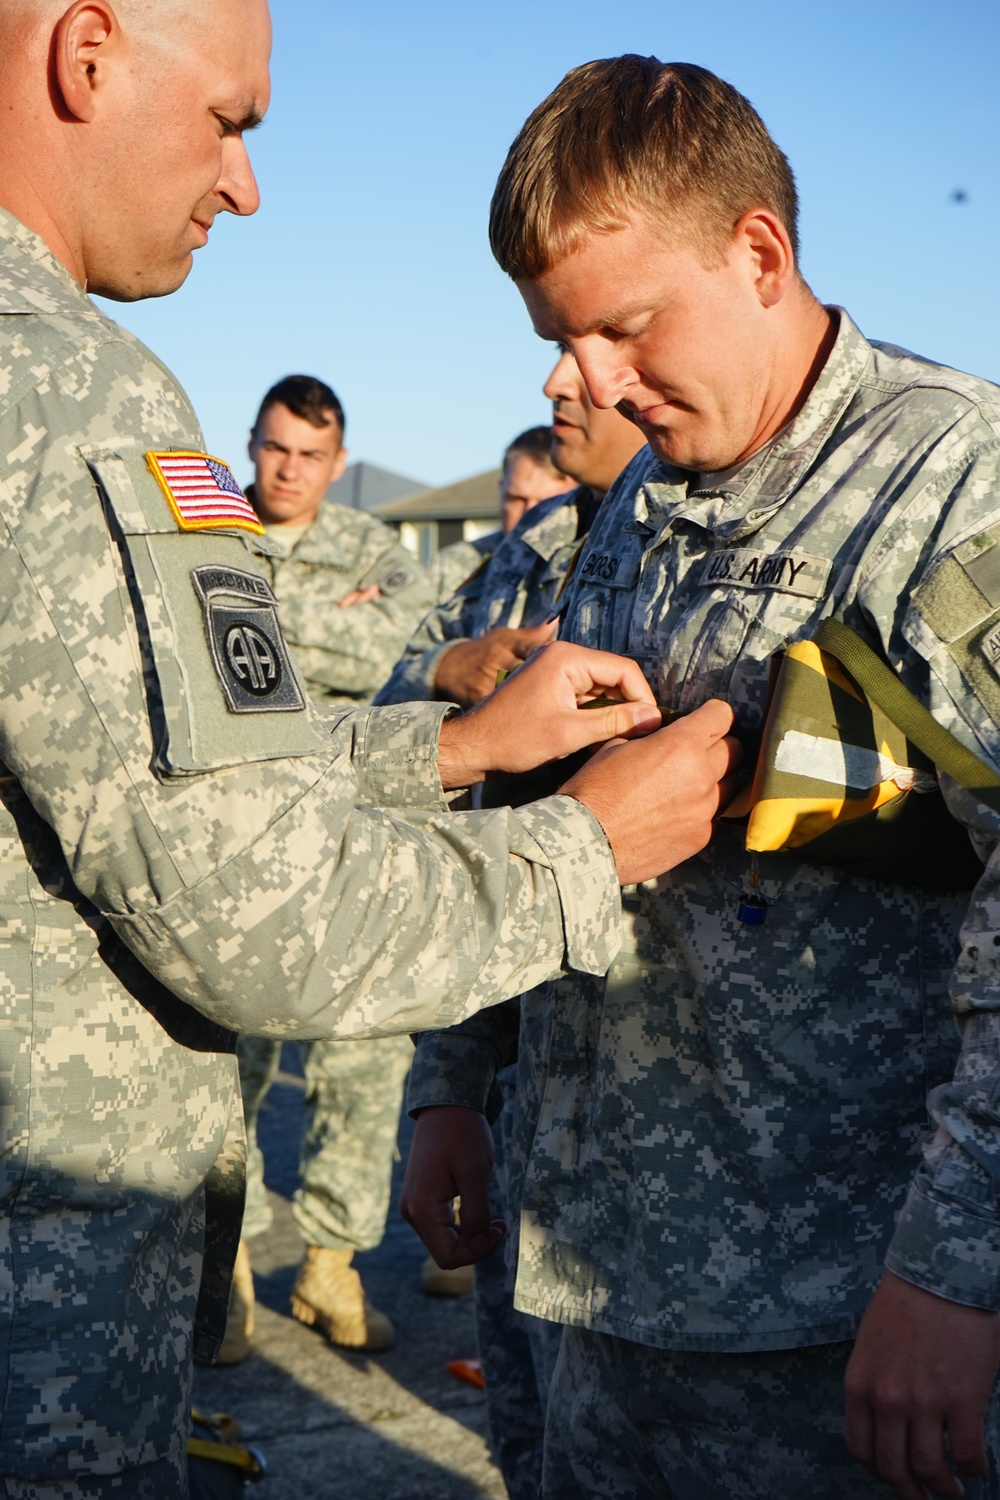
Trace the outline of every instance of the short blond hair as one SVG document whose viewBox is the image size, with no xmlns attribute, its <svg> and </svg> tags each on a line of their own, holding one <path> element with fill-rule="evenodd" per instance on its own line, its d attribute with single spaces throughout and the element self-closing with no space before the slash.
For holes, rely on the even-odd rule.
<svg viewBox="0 0 1000 1500">
<path fill-rule="evenodd" d="M 622 229 L 631 210 L 643 211 L 695 244 L 706 262 L 718 259 L 741 217 L 751 208 L 767 208 L 782 220 L 797 255 L 797 194 L 792 169 L 749 101 L 732 86 L 697 65 L 626 55 L 575 67 L 529 117 L 511 147 L 495 188 L 490 211 L 490 244 L 499 265 L 515 280 L 534 280 L 577 248 L 584 233 Z"/>
</svg>

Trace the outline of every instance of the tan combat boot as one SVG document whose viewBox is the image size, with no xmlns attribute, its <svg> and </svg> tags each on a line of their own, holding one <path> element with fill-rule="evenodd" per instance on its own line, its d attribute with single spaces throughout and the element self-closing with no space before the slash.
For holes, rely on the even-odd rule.
<svg viewBox="0 0 1000 1500">
<path fill-rule="evenodd" d="M 474 1289 L 473 1266 L 465 1266 L 453 1269 L 440 1268 L 431 1255 L 422 1264 L 420 1276 L 422 1289 L 427 1295 L 446 1297 L 459 1297 L 471 1293 Z"/>
<path fill-rule="evenodd" d="M 255 1298 L 252 1271 L 247 1244 L 241 1239 L 238 1248 L 234 1269 L 231 1296 L 224 1339 L 215 1363 L 220 1366 L 230 1366 L 243 1362 L 251 1351 L 251 1342 L 255 1325 Z"/>
<path fill-rule="evenodd" d="M 291 1311 L 297 1320 L 322 1332 L 331 1343 L 347 1348 L 372 1353 L 390 1349 L 396 1336 L 391 1321 L 367 1301 L 358 1272 L 350 1265 L 354 1251 L 309 1246 L 291 1298 Z"/>
</svg>

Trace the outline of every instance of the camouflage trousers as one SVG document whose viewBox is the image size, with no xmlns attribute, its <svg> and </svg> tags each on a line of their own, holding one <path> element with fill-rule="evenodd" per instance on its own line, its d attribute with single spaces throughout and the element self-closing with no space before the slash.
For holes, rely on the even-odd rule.
<svg viewBox="0 0 1000 1500">
<path fill-rule="evenodd" d="M 123 1473 L 70 1480 L 25 1480 L 0 1476 L 0 1500 L 188 1500 L 189 1494 L 186 1454 L 178 1461 L 166 1460 Z"/>
<path fill-rule="evenodd" d="M 705 1354 L 661 1350 L 577 1328 L 565 1327 L 550 1396 L 541 1497 L 550 1500 L 744 1500 L 889 1500 L 890 1492 L 851 1459 L 843 1439 L 844 1376 L 851 1343 L 747 1354 Z M 999 1500 L 998 1400 L 994 1398 L 987 1423 L 992 1474 L 985 1480 L 964 1480 L 966 1500 Z"/>
<path fill-rule="evenodd" d="M 293 1200 L 293 1215 L 306 1243 L 326 1248 L 366 1250 L 378 1245 L 383 1237 L 390 1199 L 392 1170 L 404 1084 L 414 1051 L 408 1036 L 303 1044 L 306 1085 L 306 1125 L 301 1150 L 300 1183 Z M 240 1036 L 237 1048 L 248 1143 L 247 1198 L 243 1232 L 248 1239 L 269 1229 L 272 1217 L 265 1190 L 263 1157 L 257 1142 L 257 1117 L 262 1102 L 278 1068 L 281 1043 L 272 1039 Z"/>
<path fill-rule="evenodd" d="M 506 1244 L 475 1268 L 475 1306 L 479 1351 L 486 1382 L 487 1411 L 492 1455 L 501 1470 L 510 1500 L 537 1500 L 542 1473 L 542 1457 L 548 1390 L 557 1357 L 562 1330 L 560 1325 L 514 1310 L 514 1266 Z M 516 1088 L 516 1064 L 499 1072 L 497 1082 L 505 1103 L 493 1126 L 495 1164 L 490 1186 L 491 1214 L 513 1223 L 520 1207 L 509 1200 L 509 1166 L 512 1147 Z"/>
</svg>

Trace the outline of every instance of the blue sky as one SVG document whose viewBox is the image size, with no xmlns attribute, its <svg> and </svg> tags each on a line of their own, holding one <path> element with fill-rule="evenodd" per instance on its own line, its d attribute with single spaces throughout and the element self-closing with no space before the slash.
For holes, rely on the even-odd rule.
<svg viewBox="0 0 1000 1500">
<path fill-rule="evenodd" d="M 630 6 L 583 0 L 567 6 L 511 0 L 495 4 L 275 0 L 274 100 L 267 121 L 249 141 L 264 198 L 252 221 L 220 220 L 184 289 L 168 300 L 111 309 L 173 368 L 195 402 L 209 447 L 246 479 L 245 434 L 263 390 L 277 377 L 300 369 L 331 381 L 345 404 L 352 455 L 436 484 L 493 466 L 510 435 L 548 415 L 540 390 L 552 353 L 534 334 L 515 290 L 493 263 L 486 240 L 487 210 L 497 171 L 523 119 L 569 68 L 590 58 L 632 51 L 707 65 L 747 93 L 794 164 L 802 201 L 803 271 L 821 299 L 843 303 L 867 333 L 1000 381 L 1000 88 L 1000 7 L 995 0 L 840 0 L 837 5 L 781 0 L 762 7 L 722 0 Z"/>
</svg>

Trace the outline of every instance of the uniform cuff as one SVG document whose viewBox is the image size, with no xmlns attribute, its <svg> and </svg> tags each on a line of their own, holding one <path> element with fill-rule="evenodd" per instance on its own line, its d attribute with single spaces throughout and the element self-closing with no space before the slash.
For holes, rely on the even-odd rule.
<svg viewBox="0 0 1000 1500">
<path fill-rule="evenodd" d="M 465 1107 L 488 1115 L 491 1091 L 497 1072 L 496 1051 L 481 1039 L 445 1031 L 435 1031 L 419 1036 L 410 1073 L 407 1094 L 407 1110 L 412 1115 L 428 1107 Z"/>
<path fill-rule="evenodd" d="M 465 638 L 452 639 L 427 651 L 420 657 L 418 666 L 420 682 L 425 696 L 429 701 L 434 701 L 436 697 L 436 677 L 441 660 L 452 646 L 461 643 Z"/>
<path fill-rule="evenodd" d="M 929 1196 L 915 1183 L 910 1189 L 886 1258 L 887 1269 L 901 1278 L 947 1300 L 995 1312 L 1000 1311 L 1000 1241 L 995 1220 L 965 1208 L 953 1199 L 945 1200 Z"/>
<path fill-rule="evenodd" d="M 576 971 L 604 976 L 621 947 L 621 900 L 616 865 L 608 839 L 598 819 L 580 802 L 571 796 L 559 794 L 517 809 L 512 816 L 525 828 L 550 861 L 560 897 L 567 966 Z"/>
<path fill-rule="evenodd" d="M 405 703 L 373 709 L 357 717 L 354 727 L 353 767 L 358 779 L 358 803 L 374 807 L 413 807 L 433 811 L 448 811 L 450 803 L 442 789 L 438 765 L 438 743 L 442 721 L 455 710 L 449 704 Z"/>
</svg>

